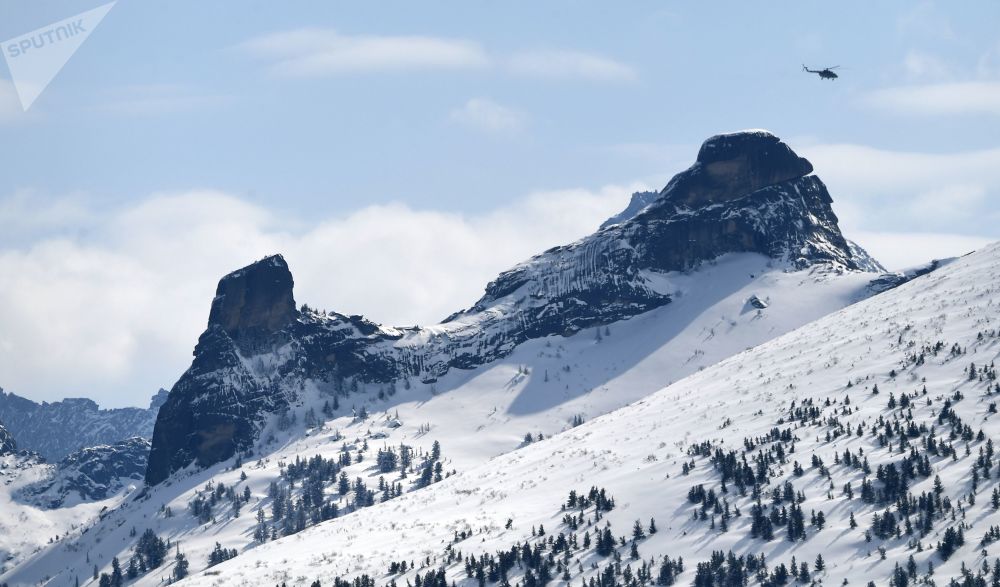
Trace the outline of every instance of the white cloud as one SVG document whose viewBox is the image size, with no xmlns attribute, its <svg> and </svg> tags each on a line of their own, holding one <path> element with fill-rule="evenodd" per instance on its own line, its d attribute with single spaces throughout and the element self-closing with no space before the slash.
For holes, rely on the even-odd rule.
<svg viewBox="0 0 1000 587">
<path fill-rule="evenodd" d="M 959 82 L 892 87 L 876 90 L 863 97 L 863 104 L 894 114 L 939 116 L 946 115 L 1000 115 L 1000 82 L 982 81 Z"/>
<path fill-rule="evenodd" d="M 816 144 L 798 147 L 791 145 L 811 161 L 816 169 L 816 173 L 825 179 L 835 179 L 839 192 L 871 191 L 875 193 L 893 191 L 904 191 L 911 194 L 917 191 L 931 189 L 952 183 L 984 182 L 1000 189 L 1000 148 L 951 153 L 925 153 L 889 150 L 854 144 Z"/>
<path fill-rule="evenodd" d="M 21 190 L 5 198 L 0 199 L 0 248 L 14 245 L 20 242 L 28 242 L 39 237 L 58 231 L 70 231 L 79 233 L 88 229 L 98 217 L 98 213 L 88 205 L 85 196 L 65 196 L 56 198 L 28 190 Z"/>
<path fill-rule="evenodd" d="M 952 67 L 940 57 L 919 51 L 911 50 L 906 55 L 903 62 L 903 68 L 909 78 L 916 80 L 924 80 L 933 79 L 938 80 L 946 78 L 952 74 Z"/>
<path fill-rule="evenodd" d="M 1000 215 L 993 204 L 1000 191 L 1000 148 L 944 154 L 893 151 L 852 144 L 820 144 L 798 148 L 799 152 L 812 162 L 817 174 L 828 186 L 842 226 L 849 237 L 864 231 L 886 233 L 895 231 L 906 232 L 918 231 L 939 234 L 978 234 L 987 237 L 998 234 L 996 228 Z"/>
<path fill-rule="evenodd" d="M 452 111 L 449 116 L 452 121 L 471 128 L 494 134 L 514 134 L 523 130 L 526 118 L 524 114 L 519 111 L 504 106 L 485 98 L 472 98 L 459 108 Z"/>
<path fill-rule="evenodd" d="M 473 69 L 497 66 L 512 74 L 547 79 L 577 79 L 605 82 L 633 81 L 639 76 L 633 67 L 610 58 L 595 54 L 571 50 L 545 50 L 525 51 L 506 56 L 490 53 L 478 43 L 470 40 L 414 35 L 387 36 L 373 35 L 346 35 L 331 29 L 305 28 L 267 34 L 249 40 L 239 45 L 242 49 L 271 63 L 271 70 L 280 76 L 311 77 L 366 72 L 438 69 L 451 70 Z"/>
<path fill-rule="evenodd" d="M 224 193 L 204 191 L 153 195 L 120 210 L 93 210 L 84 199 L 38 200 L 32 209 L 18 196 L 0 200 L 0 210 L 22 210 L 24 221 L 34 223 L 31 245 L 0 247 L 0 370 L 4 388 L 44 400 L 84 394 L 108 404 L 144 404 L 157 387 L 171 385 L 190 362 L 191 350 L 204 327 L 216 283 L 221 276 L 267 254 L 281 251 L 289 262 L 296 282 L 295 298 L 316 307 L 363 315 L 390 324 L 433 323 L 479 299 L 487 282 L 508 267 L 554 245 L 569 242 L 594 231 L 600 222 L 626 206 L 631 191 L 648 187 L 639 185 L 590 191 L 574 190 L 534 193 L 486 214 L 465 215 L 415 209 L 399 204 L 372 206 L 345 215 L 312 221 L 276 216 L 269 210 Z M 83 232 L 74 229 L 75 218 L 88 227 Z"/>
<path fill-rule="evenodd" d="M 635 81 L 638 77 L 637 71 L 630 66 L 603 56 L 575 51 L 559 50 L 548 50 L 546 51 L 529 51 L 518 53 L 509 58 L 507 65 L 510 70 L 517 74 L 548 79 L 579 79 L 595 81 Z"/>
<path fill-rule="evenodd" d="M 931 260 L 960 256 L 978 249 L 996 240 L 992 238 L 957 234 L 937 233 L 871 232 L 861 231 L 850 235 L 854 241 L 858 243 L 890 270 L 899 270 L 923 265 Z"/>
<path fill-rule="evenodd" d="M 330 29 L 309 28 L 279 32 L 254 38 L 243 44 L 244 48 L 254 54 L 273 61 L 272 71 L 281 75 L 308 77 L 375 71 L 425 69 L 465 69 L 485 66 L 490 62 L 485 52 L 477 43 L 466 40 L 421 36 L 344 35 Z"/>
</svg>

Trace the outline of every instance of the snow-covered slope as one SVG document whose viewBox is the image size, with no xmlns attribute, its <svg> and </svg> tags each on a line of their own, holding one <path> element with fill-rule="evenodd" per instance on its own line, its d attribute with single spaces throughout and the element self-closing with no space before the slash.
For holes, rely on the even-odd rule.
<svg viewBox="0 0 1000 587">
<path fill-rule="evenodd" d="M 467 582 L 465 557 L 508 551 L 517 543 L 543 544 L 542 559 L 555 550 L 552 573 L 558 580 L 564 562 L 572 585 L 615 569 L 615 558 L 583 547 L 583 538 L 610 524 L 622 568 L 635 578 L 644 563 L 651 563 L 654 579 L 666 556 L 685 561 L 677 582 L 690 585 L 696 574 L 739 576 L 748 558 L 708 563 L 716 551 L 764 557 L 768 582 L 781 565 L 806 564 L 810 578 L 828 584 L 909 584 L 928 576 L 938 585 L 983 573 L 984 585 L 996 580 L 998 484 L 993 439 L 1000 434 L 996 411 L 997 384 L 993 363 L 1000 351 L 1000 310 L 994 278 L 1000 270 L 1000 246 L 994 245 L 889 292 L 854 305 L 699 372 L 625 408 L 457 474 L 433 486 L 262 545 L 188 581 L 191 585 L 301 585 L 369 575 L 377 584 L 413 582 L 415 572 L 388 574 L 392 562 L 415 561 L 419 574 L 442 568 L 448 581 Z M 759 483 L 762 517 L 802 508 L 805 537 L 789 540 L 785 525 L 775 522 L 771 541 L 753 533 L 754 483 Z M 585 495 L 591 487 L 604 488 L 615 504 L 596 521 L 594 506 L 563 508 L 571 489 Z M 575 534 L 576 546 L 562 551 L 550 537 Z M 646 536 L 634 540 L 640 558 L 629 559 L 636 520 Z M 522 580 L 527 563 L 509 571 L 511 584 Z M 564 518 L 582 512 L 583 521 L 574 532 Z M 823 521 L 814 525 L 809 520 L 821 511 Z M 651 518 L 659 532 L 648 533 Z M 534 536 L 543 525 L 545 537 Z"/>
<path fill-rule="evenodd" d="M 374 491 L 380 476 L 403 485 L 404 493 L 423 493 L 436 487 L 419 489 L 419 467 L 437 440 L 441 446 L 442 473 L 470 471 L 493 457 L 522 448 L 526 434 L 546 438 L 639 399 L 672 382 L 867 296 L 871 274 L 821 266 L 795 271 L 757 254 L 730 254 L 691 272 L 650 275 L 651 284 L 674 297 L 674 303 L 607 327 L 585 329 L 569 337 L 552 336 L 523 343 L 507 357 L 470 371 L 453 371 L 431 384 L 411 378 L 396 386 L 392 395 L 384 385 L 362 385 L 326 417 L 322 408 L 336 397 L 316 388 L 300 390 L 299 399 L 286 415 L 272 418 L 263 431 L 254 456 L 235 469 L 233 460 L 182 476 L 146 490 L 145 496 L 122 505 L 84 533 L 72 535 L 2 578 L 14 584 L 30 583 L 47 576 L 86 582 L 95 563 L 106 573 L 114 555 L 126 564 L 136 540 L 131 531 L 149 528 L 163 538 L 179 543 L 195 572 L 204 569 L 216 542 L 242 553 L 257 548 L 254 537 L 257 510 L 265 511 L 265 527 L 284 533 L 284 521 L 274 521 L 269 486 L 273 480 L 286 487 L 281 475 L 290 463 L 317 455 L 337 460 L 346 448 L 353 464 L 342 469 L 353 483 L 359 477 Z M 412 472 L 404 479 L 396 479 L 399 473 L 381 474 L 374 466 L 379 448 L 411 446 L 415 454 Z M 339 496 L 335 479 L 326 483 L 324 498 L 337 505 L 345 522 L 365 510 L 351 511 L 358 499 L 354 491 Z M 221 485 L 224 489 L 206 522 L 191 510 L 199 492 L 205 499 Z M 236 518 L 229 489 L 240 496 L 249 487 L 250 501 L 240 501 L 240 515 Z M 143 580 L 155 583 L 171 573 L 170 561 Z M 365 420 L 350 415 L 363 409 L 370 414 Z M 303 487 L 300 480 L 291 493 L 297 500 Z M 367 441 L 362 463 L 354 462 Z M 766 309 L 756 308 L 751 298 L 764 302 Z M 532 446 L 547 446 L 549 439 Z"/>
<path fill-rule="evenodd" d="M 55 473 L 56 466 L 47 464 L 31 452 L 0 454 L 0 576 L 24 560 L 64 537 L 81 531 L 85 525 L 98 519 L 101 512 L 112 508 L 123 500 L 125 493 L 120 492 L 100 500 L 90 501 L 75 500 L 73 504 L 54 509 L 39 506 L 24 497 L 23 492 L 37 484 L 47 482 Z"/>
<path fill-rule="evenodd" d="M 101 513 L 116 505 L 141 482 L 149 447 L 148 439 L 136 438 L 111 446 L 102 446 L 79 450 L 56 465 L 49 464 L 36 453 L 19 449 L 15 437 L 0 423 L 0 576 L 41 549 L 69 534 L 81 531 L 84 526 L 97 520 Z"/>
<path fill-rule="evenodd" d="M 646 397 L 669 384 L 873 294 L 877 263 L 841 235 L 828 193 L 808 163 L 770 133 L 757 131 L 716 136 L 705 142 L 694 166 L 677 176 L 658 195 L 586 239 L 544 252 L 498 276 L 476 304 L 436 325 L 422 328 L 385 328 L 359 317 L 296 308 L 291 271 L 280 256 L 269 257 L 222 278 L 191 367 L 174 386 L 158 416 L 146 477 L 147 487 L 98 519 L 80 518 L 84 525 L 0 577 L 13 584 L 90 582 L 96 568 L 101 574 L 134 563 L 133 581 L 156 584 L 186 568 L 197 573 L 235 555 L 238 562 L 277 538 L 292 541 L 309 527 L 363 528 L 373 510 L 396 516 L 395 506 L 449 486 L 454 475 L 483 475 L 483 463 L 502 456 L 538 454 L 550 464 L 560 459 L 537 452 L 570 429 Z M 434 558 L 442 544 L 422 542 L 411 546 Z M 508 539 L 529 528 L 511 518 Z M 549 486 L 535 462 L 532 485 Z M 378 566 L 336 571 L 377 574 Z M 168 549 L 182 554 L 186 563 L 163 557 Z M 344 552 L 367 561 L 363 552 L 346 548 Z M 592 472 L 582 469 L 573 474 L 583 481 Z M 471 503 L 501 506 L 475 497 Z"/>
</svg>

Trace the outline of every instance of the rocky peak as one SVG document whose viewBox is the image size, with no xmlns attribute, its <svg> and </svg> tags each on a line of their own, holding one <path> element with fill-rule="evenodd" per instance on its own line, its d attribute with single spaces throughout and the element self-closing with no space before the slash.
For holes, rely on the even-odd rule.
<svg viewBox="0 0 1000 587">
<path fill-rule="evenodd" d="M 811 173 L 813 167 L 772 134 L 761 130 L 715 136 L 705 141 L 693 166 L 677 175 L 662 191 L 637 194 L 627 209 L 599 231 L 572 244 L 549 249 L 503 273 L 487 286 L 483 297 L 470 308 L 454 314 L 434 328 L 387 329 L 357 317 L 295 311 L 290 271 L 281 256 L 269 257 L 223 278 L 212 306 L 209 327 L 199 340 L 191 367 L 173 387 L 157 418 L 146 476 L 146 482 L 153 485 L 193 463 L 208 466 L 251 451 L 269 416 L 289 407 L 299 391 L 313 385 L 343 390 L 345 381 L 382 384 L 414 376 L 429 384 L 452 369 L 475 368 L 507 355 L 526 340 L 554 335 L 568 336 L 584 329 L 624 320 L 672 303 L 674 292 L 665 290 L 655 275 L 691 270 L 727 254 L 751 253 L 772 258 L 775 266 L 794 270 L 825 264 L 838 271 L 865 270 L 867 261 L 842 236 L 825 185 Z M 265 354 L 265 360 L 246 360 Z"/>
<path fill-rule="evenodd" d="M 293 277 L 282 255 L 272 255 L 227 275 L 219 281 L 212 304 L 209 319 L 209 327 L 220 326 L 232 339 L 251 338 L 276 332 L 293 322 L 298 314 L 293 296 Z"/>
<path fill-rule="evenodd" d="M 814 171 L 811 163 L 798 155 L 775 135 L 762 129 L 717 135 L 709 138 L 702 144 L 695 163 L 692 167 L 676 176 L 660 194 L 674 203 L 694 208 L 734 200 L 766 187 L 805 176 Z"/>
<path fill-rule="evenodd" d="M 603 229 L 613 225 L 628 221 L 646 208 L 654 203 L 660 196 L 660 192 L 656 191 L 642 191 L 638 192 L 634 192 L 627 207 L 619 213 L 603 222 L 599 228 Z"/>
<path fill-rule="evenodd" d="M 155 411 L 159 410 L 166 401 L 169 395 L 169 391 L 165 389 L 161 388 L 155 393 L 150 400 L 149 409 L 151 411 Z"/>
<path fill-rule="evenodd" d="M 246 450 L 259 430 L 260 414 L 271 412 L 287 404 L 284 394 L 274 389 L 267 377 L 260 377 L 247 368 L 241 358 L 271 352 L 284 340 L 294 339 L 299 316 L 293 296 L 293 277 L 282 255 L 272 255 L 226 275 L 220 280 L 211 306 L 208 327 L 199 339 L 191 367 L 173 387 L 160 408 L 154 428 L 146 480 L 150 484 L 158 483 L 173 471 L 195 461 L 204 466 L 230 458 L 238 450 Z"/>
</svg>

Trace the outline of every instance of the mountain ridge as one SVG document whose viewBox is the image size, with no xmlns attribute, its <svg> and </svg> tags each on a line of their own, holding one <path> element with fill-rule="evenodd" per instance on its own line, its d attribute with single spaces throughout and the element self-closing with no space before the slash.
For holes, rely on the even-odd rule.
<svg viewBox="0 0 1000 587">
<path fill-rule="evenodd" d="M 295 309 L 292 274 L 282 256 L 272 255 L 221 278 L 213 303 L 207 330 L 200 336 L 192 365 L 172 389 L 156 420 L 146 482 L 152 486 L 193 462 L 203 467 L 250 451 L 261 430 L 262 415 L 285 410 L 304 386 L 317 385 L 339 392 L 358 383 L 389 384 L 414 378 L 430 384 L 452 369 L 468 369 L 495 361 L 525 341 L 552 335 L 567 336 L 586 328 L 611 324 L 669 304 L 671 292 L 656 290 L 657 274 L 688 271 L 728 253 L 758 253 L 798 270 L 822 263 L 841 271 L 861 271 L 869 265 L 841 235 L 826 187 L 813 173 L 811 164 L 766 130 L 715 135 L 703 143 L 694 166 L 672 178 L 654 202 L 623 223 L 611 225 L 570 245 L 555 247 L 500 274 L 471 308 L 451 315 L 438 325 L 421 329 L 384 327 L 360 317 Z"/>
<path fill-rule="evenodd" d="M 505 552 L 554 551 L 547 573 L 571 583 L 598 578 L 628 585 L 638 572 L 668 568 L 666 584 L 726 585 L 726 577 L 741 577 L 740 583 L 772 585 L 815 580 L 838 584 L 870 581 L 897 586 L 952 579 L 951 585 L 982 584 L 998 579 L 994 505 L 999 479 L 980 470 L 996 464 L 991 434 L 1000 432 L 995 415 L 997 386 L 992 363 L 1000 341 L 992 280 L 1000 264 L 1000 244 L 995 244 L 885 294 L 864 300 L 696 373 L 633 404 L 459 474 L 423 492 L 306 530 L 306 535 L 265 544 L 216 570 L 193 577 L 189 585 L 269 584 L 283 579 L 286 569 L 309 569 L 301 580 L 329 583 L 367 577 L 377 584 L 406 581 L 430 571 L 473 585 L 480 563 Z M 528 556 L 510 571 L 510 583 L 528 584 L 540 567 Z M 592 486 L 614 499 L 606 510 L 574 502 Z M 611 546 L 591 543 L 607 524 L 614 528 Z M 431 562 L 409 569 L 391 563 L 413 558 Z"/>
<path fill-rule="evenodd" d="M 161 389 L 151 399 L 147 409 L 133 407 L 105 409 L 89 398 L 67 398 L 54 402 L 36 402 L 0 388 L 0 419 L 18 442 L 20 448 L 37 453 L 47 460 L 55 462 L 80 449 L 90 446 L 110 444 L 135 436 L 151 438 L 158 409 L 166 399 L 167 392 Z"/>
</svg>

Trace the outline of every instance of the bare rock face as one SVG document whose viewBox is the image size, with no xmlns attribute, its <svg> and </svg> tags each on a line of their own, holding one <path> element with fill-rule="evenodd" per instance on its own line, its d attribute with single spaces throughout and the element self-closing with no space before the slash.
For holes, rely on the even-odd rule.
<svg viewBox="0 0 1000 587">
<path fill-rule="evenodd" d="M 254 378 L 240 357 L 271 352 L 291 337 L 286 330 L 298 317 L 292 292 L 293 280 L 285 260 L 279 255 L 274 255 L 231 273 L 220 280 L 210 311 L 208 327 L 199 340 L 192 365 L 174 386 L 159 411 L 154 429 L 146 479 L 151 485 L 160 482 L 171 472 L 195 462 L 204 466 L 230 458 L 240 449 L 245 449 L 256 436 L 260 416 L 287 404 L 284 395 L 271 389 L 271 383 Z"/>
<path fill-rule="evenodd" d="M 766 131 L 744 131 L 713 136 L 704 142 L 699 151 L 695 165 L 675 178 L 671 183 L 677 182 L 671 190 L 674 202 L 692 207 L 729 201 L 765 187 L 805 176 L 813 171 L 812 165 L 805 159 L 800 157 L 777 137 Z"/>
<path fill-rule="evenodd" d="M 16 452 L 17 447 L 12 436 L 6 428 L 0 423 L 0 456 Z"/>
<path fill-rule="evenodd" d="M 109 445 L 101 445 L 79 449 L 58 462 L 51 477 L 33 486 L 26 488 L 25 494 L 44 508 L 60 508 L 75 492 L 84 501 L 104 500 L 114 494 L 130 483 L 142 481 L 150 448 L 149 440 L 139 437 L 126 439 Z"/>
<path fill-rule="evenodd" d="M 297 315 L 293 293 L 293 279 L 284 258 L 279 255 L 273 255 L 228 275 L 219 282 L 209 317 L 209 326 L 217 325 L 234 340 L 249 339 L 270 334 L 292 323 Z"/>
<path fill-rule="evenodd" d="M 455 313 L 433 329 L 382 327 L 361 317 L 295 310 L 292 275 L 281 256 L 269 257 L 222 278 L 213 301 L 207 331 L 200 337 L 191 367 L 173 387 L 157 418 L 145 481 L 155 484 L 190 464 L 211 465 L 252 449 L 267 418 L 288 406 L 305 385 L 343 395 L 357 383 L 380 383 L 392 392 L 394 381 L 412 376 L 429 383 L 450 370 L 478 367 L 504 356 L 526 340 L 553 335 L 564 335 L 626 319 L 671 303 L 670 293 L 657 291 L 648 275 L 693 269 L 726 253 L 757 253 L 793 269 L 825 264 L 846 271 L 869 271 L 874 261 L 842 236 L 825 185 L 811 173 L 813 167 L 778 138 L 763 130 L 713 136 L 703 144 L 693 166 L 674 177 L 662 191 L 638 194 L 627 209 L 603 225 L 599 231 L 575 243 L 548 250 L 499 275 L 471 308 Z"/>
</svg>

